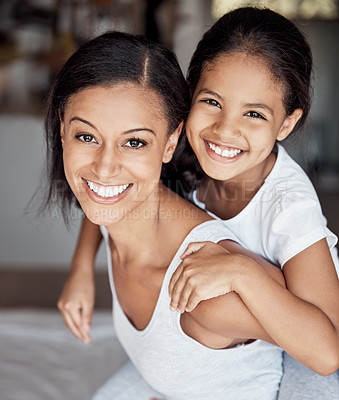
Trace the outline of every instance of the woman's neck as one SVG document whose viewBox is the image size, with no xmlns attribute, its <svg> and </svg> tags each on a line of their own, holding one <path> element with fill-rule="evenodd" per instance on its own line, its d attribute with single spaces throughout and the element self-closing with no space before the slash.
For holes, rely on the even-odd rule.
<svg viewBox="0 0 339 400">
<path fill-rule="evenodd" d="M 132 213 L 127 215 L 120 220 L 106 226 L 111 239 L 111 247 L 112 253 L 118 262 L 122 265 L 126 266 L 147 264 L 154 265 L 156 260 L 161 260 L 161 265 L 172 257 L 184 238 L 192 228 L 205 220 L 210 218 L 189 203 L 166 188 L 162 187 L 157 194 L 146 200 L 136 209 Z M 187 213 L 185 220 L 183 213 Z"/>
</svg>

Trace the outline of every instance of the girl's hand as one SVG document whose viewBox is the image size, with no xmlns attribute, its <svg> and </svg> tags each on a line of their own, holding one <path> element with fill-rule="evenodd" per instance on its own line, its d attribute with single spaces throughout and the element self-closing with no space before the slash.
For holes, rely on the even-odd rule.
<svg viewBox="0 0 339 400">
<path fill-rule="evenodd" d="M 70 274 L 64 286 L 60 297 L 57 304 L 66 325 L 73 334 L 85 344 L 90 344 L 90 337 L 89 335 L 93 311 L 95 294 L 95 287 L 93 273 L 79 273 Z"/>
<path fill-rule="evenodd" d="M 182 313 L 185 311 L 190 312 L 197 306 L 200 301 L 223 295 L 233 290 L 232 287 L 231 275 L 227 269 L 226 264 L 230 265 L 230 261 L 235 257 L 219 245 L 212 242 L 198 242 L 189 244 L 186 250 L 181 256 L 182 262 L 172 276 L 169 286 L 169 293 L 172 298 L 170 306 L 173 311 L 177 310 Z"/>
</svg>

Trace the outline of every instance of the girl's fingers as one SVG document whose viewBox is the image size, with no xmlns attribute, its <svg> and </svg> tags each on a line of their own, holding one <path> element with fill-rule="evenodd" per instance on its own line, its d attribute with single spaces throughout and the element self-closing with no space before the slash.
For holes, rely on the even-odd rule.
<svg viewBox="0 0 339 400">
<path fill-rule="evenodd" d="M 178 303 L 177 310 L 182 313 L 186 310 L 189 298 L 190 298 L 192 292 L 191 289 L 187 283 L 187 281 L 180 294 L 179 300 Z"/>
<path fill-rule="evenodd" d="M 197 252 L 198 251 L 207 244 L 205 243 L 207 242 L 191 242 L 187 247 L 184 253 L 180 256 L 182 260 L 186 257 L 192 254 Z"/>
<path fill-rule="evenodd" d="M 170 307 L 172 311 L 177 310 L 178 308 L 179 301 L 182 293 L 182 291 L 185 285 L 185 280 L 181 275 L 180 277 L 175 284 L 172 291 L 172 297 Z"/>
<path fill-rule="evenodd" d="M 189 298 L 187 302 L 186 308 L 186 312 L 190 312 L 194 310 L 201 300 L 198 295 L 194 292 L 193 291 Z"/>
<path fill-rule="evenodd" d="M 177 281 L 181 275 L 183 268 L 183 264 L 181 263 L 173 274 L 170 281 L 169 286 L 169 293 L 170 297 L 172 297 L 173 291 L 173 289 Z"/>
</svg>

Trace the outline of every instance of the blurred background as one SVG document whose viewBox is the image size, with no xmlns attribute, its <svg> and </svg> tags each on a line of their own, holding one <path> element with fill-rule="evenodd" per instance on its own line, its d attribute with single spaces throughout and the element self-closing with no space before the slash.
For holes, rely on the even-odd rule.
<svg viewBox="0 0 339 400">
<path fill-rule="evenodd" d="M 39 218 L 33 213 L 27 211 L 26 206 L 34 194 L 39 194 L 42 190 L 45 151 L 43 135 L 43 120 L 46 97 L 54 76 L 67 58 L 82 43 L 92 37 L 111 29 L 147 35 L 174 50 L 184 73 L 197 42 L 218 17 L 233 8 L 249 4 L 267 5 L 294 21 L 310 40 L 315 60 L 315 84 L 314 101 L 309 124 L 302 139 L 285 144 L 292 154 L 304 167 L 317 188 L 329 226 L 335 233 L 339 233 L 339 102 L 339 0 L 277 0 L 252 2 L 225 0 L 19 0 L 0 0 L 0 206 L 0 307 L 54 307 L 69 267 L 81 218 L 79 210 L 72 212 L 70 230 L 65 229 L 59 210 Z M 105 258 L 102 248 L 97 259 L 97 307 L 109 307 L 111 302 L 106 277 Z"/>
</svg>

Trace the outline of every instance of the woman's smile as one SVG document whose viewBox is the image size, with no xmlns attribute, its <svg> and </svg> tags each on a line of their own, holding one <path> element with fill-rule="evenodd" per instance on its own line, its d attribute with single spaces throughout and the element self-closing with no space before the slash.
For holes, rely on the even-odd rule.
<svg viewBox="0 0 339 400">
<path fill-rule="evenodd" d="M 84 183 L 86 186 L 86 190 L 89 196 L 93 201 L 104 204 L 112 204 L 117 202 L 123 199 L 127 195 L 129 190 L 133 185 L 133 183 L 126 184 L 122 185 L 103 185 L 87 180 L 83 179 Z"/>
</svg>

